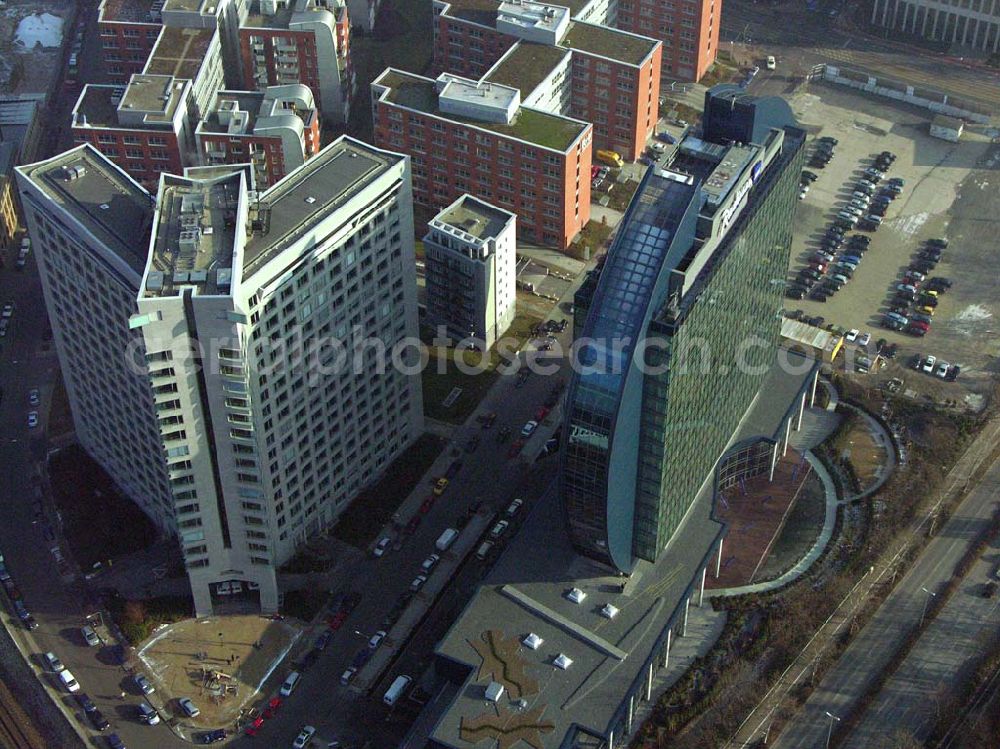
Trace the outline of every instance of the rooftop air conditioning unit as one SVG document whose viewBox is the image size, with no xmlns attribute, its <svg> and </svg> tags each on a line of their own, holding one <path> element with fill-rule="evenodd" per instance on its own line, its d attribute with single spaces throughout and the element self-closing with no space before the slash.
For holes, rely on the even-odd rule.
<svg viewBox="0 0 1000 749">
<path fill-rule="evenodd" d="M 485 692 L 485 696 L 487 700 L 493 703 L 498 703 L 500 700 L 504 692 L 504 685 L 494 681 L 487 686 Z"/>
<path fill-rule="evenodd" d="M 560 653 L 553 661 L 553 665 L 563 670 L 567 670 L 571 666 L 573 662 L 569 657 L 564 654 Z"/>
<path fill-rule="evenodd" d="M 533 650 L 537 650 L 545 640 L 534 633 L 530 633 L 522 639 L 522 644 Z"/>
<path fill-rule="evenodd" d="M 601 613 L 605 618 L 610 619 L 614 619 L 617 615 L 619 613 L 619 609 L 612 604 L 608 603 L 601 609 Z"/>
<path fill-rule="evenodd" d="M 581 604 L 588 595 L 578 588 L 573 588 L 566 593 L 565 597 L 572 602 L 576 604 Z"/>
</svg>

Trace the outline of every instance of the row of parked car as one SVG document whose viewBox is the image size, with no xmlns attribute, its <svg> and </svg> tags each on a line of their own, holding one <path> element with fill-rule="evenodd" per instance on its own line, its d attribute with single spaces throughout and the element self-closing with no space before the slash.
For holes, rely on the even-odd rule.
<svg viewBox="0 0 1000 749">
<path fill-rule="evenodd" d="M 883 326 L 889 329 L 904 331 L 912 335 L 922 337 L 929 332 L 940 298 L 953 285 L 949 279 L 942 277 L 926 277 L 940 260 L 948 244 L 947 239 L 930 239 L 924 246 L 894 288 L 894 294 L 889 303 L 889 309 L 883 317 Z"/>
<path fill-rule="evenodd" d="M 925 355 L 919 354 L 915 356 L 913 363 L 913 369 L 938 377 L 947 381 L 953 381 L 957 378 L 961 371 L 960 365 L 952 365 L 946 361 L 937 359 L 935 355 Z"/>
</svg>

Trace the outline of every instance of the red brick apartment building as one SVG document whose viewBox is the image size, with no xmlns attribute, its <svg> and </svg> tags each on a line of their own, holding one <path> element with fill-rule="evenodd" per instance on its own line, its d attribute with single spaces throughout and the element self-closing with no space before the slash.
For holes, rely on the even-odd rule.
<svg viewBox="0 0 1000 749">
<path fill-rule="evenodd" d="M 101 0 L 98 9 L 98 24 L 103 52 L 104 69 L 114 83 L 125 84 L 133 74 L 141 73 L 162 29 L 160 10 L 164 0 Z"/>
<path fill-rule="evenodd" d="M 641 155 L 657 121 L 662 44 L 656 39 L 572 19 L 568 10 L 533 2 L 501 2 L 486 0 L 434 0 L 435 21 L 434 70 L 519 87 L 524 104 L 593 123 L 595 148 L 615 151 L 631 162 Z"/>
<path fill-rule="evenodd" d="M 200 163 L 206 165 L 252 163 L 257 187 L 266 190 L 320 150 L 320 119 L 310 89 L 301 83 L 267 88 L 266 92 L 221 91 L 213 111 L 197 125 L 196 134 Z"/>
<path fill-rule="evenodd" d="M 605 0 L 562 0 L 559 6 L 568 8 L 571 19 L 612 28 L 662 41 L 663 47 L 660 75 L 663 80 L 699 80 L 716 58 L 722 0 L 619 0 L 615 26 L 609 24 L 610 4 Z M 503 2 L 499 0 L 433 0 L 435 19 L 434 72 L 453 72 L 469 77 L 481 77 L 510 47 L 516 39 L 498 29 L 497 16 L 502 6 L 531 6 L 530 2 Z"/>
<path fill-rule="evenodd" d="M 664 47 L 662 69 L 662 75 L 666 80 L 696 81 L 701 79 L 717 58 L 721 16 L 722 0 L 618 0 L 617 28 L 661 39 Z"/>
<path fill-rule="evenodd" d="M 189 135 L 187 121 L 187 103 L 191 82 L 161 75 L 135 75 L 127 87 L 91 84 L 84 87 L 73 111 L 72 128 L 75 143 L 90 143 L 146 187 L 156 189 L 161 172 L 180 174 L 186 164 L 184 156 Z"/>
<path fill-rule="evenodd" d="M 375 145 L 410 155 L 414 202 L 436 209 L 445 208 L 466 192 L 517 214 L 520 240 L 564 250 L 590 219 L 590 169 L 592 161 L 592 126 L 588 123 L 521 105 L 518 88 L 442 74 L 437 80 L 388 68 L 371 84 Z"/>
<path fill-rule="evenodd" d="M 239 30 L 244 79 L 249 87 L 261 90 L 268 86 L 301 83 L 310 87 L 323 117 L 333 122 L 345 122 L 349 115 L 350 102 L 356 87 L 354 71 L 350 61 L 350 24 L 344 0 L 258 0 L 252 7 L 248 17 Z"/>
</svg>

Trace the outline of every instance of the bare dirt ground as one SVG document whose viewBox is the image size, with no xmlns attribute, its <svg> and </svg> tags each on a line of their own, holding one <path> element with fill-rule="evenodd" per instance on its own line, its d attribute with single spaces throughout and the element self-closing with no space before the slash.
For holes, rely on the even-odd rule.
<svg viewBox="0 0 1000 749">
<path fill-rule="evenodd" d="M 229 616 L 185 620 L 168 626 L 153 635 L 139 652 L 139 657 L 160 698 L 174 713 L 178 713 L 175 699 L 189 696 L 201 710 L 201 715 L 192 722 L 202 726 L 223 726 L 236 720 L 241 710 L 257 696 L 263 683 L 302 633 L 301 629 L 290 621 L 274 621 L 258 616 Z M 220 672 L 231 678 L 220 680 L 236 688 L 224 697 L 219 697 L 219 690 L 211 688 L 205 674 Z"/>
<path fill-rule="evenodd" d="M 29 50 L 15 43 L 15 32 L 22 19 L 35 13 L 48 13 L 63 18 L 63 39 L 72 32 L 73 17 L 75 12 L 75 3 L 67 0 L 10 0 L 0 10 L 0 93 L 40 93 L 48 90 L 59 71 L 63 60 L 63 47 L 47 48 L 38 47 Z"/>
<path fill-rule="evenodd" d="M 826 302 L 786 300 L 786 308 L 824 317 L 826 322 L 870 332 L 873 342 L 881 338 L 901 345 L 897 360 L 877 375 L 867 377 L 873 384 L 891 377 L 903 377 L 913 397 L 958 401 L 973 409 L 983 407 L 996 373 L 1000 339 L 996 316 L 1000 311 L 1000 273 L 996 272 L 995 247 L 1000 225 L 1000 146 L 989 141 L 998 134 L 976 126 L 968 129 L 962 141 L 956 144 L 929 137 L 930 112 L 903 105 L 897 105 L 821 84 L 795 93 L 790 101 L 801 122 L 815 135 L 832 136 L 840 140 L 833 161 L 817 173 L 819 177 L 797 211 L 790 272 L 796 272 L 819 246 L 821 237 L 873 155 L 888 149 L 899 156 L 888 176 L 902 177 L 906 183 L 902 196 L 892 203 L 884 225 L 872 235 L 871 247 L 851 281 Z M 925 239 L 944 236 L 951 244 L 932 275 L 948 277 L 955 286 L 942 297 L 930 333 L 922 339 L 878 327 L 893 289 Z M 917 354 L 930 354 L 963 367 L 956 384 L 904 369 Z"/>
</svg>

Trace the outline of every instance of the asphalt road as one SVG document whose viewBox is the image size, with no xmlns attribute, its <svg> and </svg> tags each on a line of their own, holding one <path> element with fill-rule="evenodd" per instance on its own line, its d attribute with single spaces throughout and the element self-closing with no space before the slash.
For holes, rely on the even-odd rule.
<svg viewBox="0 0 1000 749">
<path fill-rule="evenodd" d="M 938 592 L 951 576 L 955 566 L 977 534 L 988 525 L 996 503 L 995 496 L 1000 488 L 1000 462 L 995 462 L 990 468 L 981 482 L 972 489 L 945 524 L 929 542 L 871 620 L 848 647 L 799 711 L 788 720 L 774 745 L 779 749 L 813 749 L 824 744 L 831 721 L 828 714 L 838 717 L 847 713 L 873 680 L 888 664 L 893 654 L 911 631 L 918 625 L 929 597 L 927 591 Z"/>
<path fill-rule="evenodd" d="M 880 738 L 907 731 L 920 741 L 925 741 L 947 707 L 952 688 L 969 676 L 968 667 L 982 651 L 984 638 L 1000 624 L 1000 599 L 983 597 L 984 588 L 988 580 L 996 581 L 993 572 L 997 566 L 996 555 L 991 550 L 973 566 L 953 595 L 926 629 L 898 669 L 886 682 L 855 729 L 841 745 L 847 749 L 865 749 L 877 745 Z M 995 486 L 1000 480 L 1000 463 L 985 478 Z"/>
<path fill-rule="evenodd" d="M 361 590 L 364 598 L 285 704 L 279 720 L 268 722 L 257 737 L 237 739 L 232 746 L 289 746 L 302 724 L 314 724 L 322 741 L 340 740 L 351 746 L 389 747 L 397 745 L 407 731 L 412 715 L 403 710 L 389 711 L 380 701 L 387 685 L 396 674 L 405 673 L 417 678 L 432 659 L 433 647 L 473 592 L 486 566 L 473 558 L 461 567 L 392 665 L 367 695 L 359 694 L 353 686 L 343 687 L 338 679 L 373 632 L 383 628 L 383 619 L 420 570 L 420 563 L 433 551 L 435 540 L 476 502 L 501 512 L 513 497 L 523 496 L 528 504 L 535 498 L 523 490 L 538 486 L 538 479 L 527 478 L 531 466 L 524 457 L 507 458 L 511 440 L 501 443 L 495 439 L 501 425 L 507 424 L 515 434 L 547 398 L 555 378 L 532 374 L 522 388 L 516 388 L 514 378 L 501 378 L 484 401 L 479 410 L 499 412 L 496 424 L 489 430 L 483 430 L 473 421 L 456 429 L 452 442 L 464 466 L 403 546 L 378 559 L 366 554 L 345 576 L 345 589 Z M 469 455 L 461 448 L 473 433 L 482 437 L 478 450 Z M 539 463 L 536 472 L 554 471 L 553 458 Z M 544 434 L 528 444 L 540 448 Z M 426 494 L 431 494 L 431 476 L 426 482 Z"/>
</svg>

